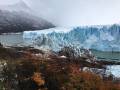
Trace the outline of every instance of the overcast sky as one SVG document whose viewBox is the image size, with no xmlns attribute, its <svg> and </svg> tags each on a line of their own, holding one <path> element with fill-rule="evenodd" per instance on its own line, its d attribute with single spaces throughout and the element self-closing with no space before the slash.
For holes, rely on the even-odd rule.
<svg viewBox="0 0 120 90">
<path fill-rule="evenodd" d="M 120 0 L 23 0 L 30 8 L 36 12 L 35 14 L 36 14 L 50 21 L 56 25 L 61 26 L 76 26 L 83 25 L 106 24 L 118 23 L 120 20 Z M 17 2 L 21 0 L 0 0 L 0 4 L 12 4 Z"/>
</svg>

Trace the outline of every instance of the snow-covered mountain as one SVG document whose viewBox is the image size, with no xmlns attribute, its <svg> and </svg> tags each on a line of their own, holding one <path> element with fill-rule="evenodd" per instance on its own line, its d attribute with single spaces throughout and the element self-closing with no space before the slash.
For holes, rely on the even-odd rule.
<svg viewBox="0 0 120 90">
<path fill-rule="evenodd" d="M 14 11 L 18 12 L 19 11 L 30 12 L 32 10 L 27 6 L 26 2 L 25 4 L 22 0 L 18 2 L 13 4 L 6 5 L 2 5 L 1 4 L 0 9 L 5 10 L 12 11 L 10 12 Z"/>
<path fill-rule="evenodd" d="M 48 30 L 40 31 L 30 31 L 24 32 L 24 34 L 23 36 L 25 41 L 29 43 L 29 44 L 33 44 L 34 46 L 38 46 L 44 48 L 46 48 L 54 50 L 58 50 L 63 47 L 66 46 L 73 45 L 77 47 L 82 47 L 90 49 L 94 49 L 104 51 L 120 51 L 120 25 L 116 24 L 113 25 L 99 26 L 84 27 L 68 28 L 53 28 Z"/>
<path fill-rule="evenodd" d="M 0 33 L 14 32 L 18 32 L 30 30 L 43 29 L 54 27 L 54 25 L 47 21 L 39 17 L 35 16 L 33 11 L 22 1 L 20 2 L 19 2 L 13 5 L 8 5 L 0 6 Z"/>
</svg>

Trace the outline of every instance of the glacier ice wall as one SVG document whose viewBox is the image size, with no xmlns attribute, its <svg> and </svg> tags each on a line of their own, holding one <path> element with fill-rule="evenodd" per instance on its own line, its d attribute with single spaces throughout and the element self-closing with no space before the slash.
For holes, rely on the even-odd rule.
<svg viewBox="0 0 120 90">
<path fill-rule="evenodd" d="M 66 46 L 73 45 L 77 47 L 83 47 L 89 49 L 93 49 L 103 51 L 120 51 L 120 25 L 115 24 L 113 25 L 99 26 L 83 27 L 65 28 L 53 28 L 40 31 L 28 31 L 24 32 L 23 39 L 24 37 L 25 42 L 30 44 L 36 46 L 43 48 L 51 49 L 54 50 L 58 50 L 63 47 Z"/>
</svg>

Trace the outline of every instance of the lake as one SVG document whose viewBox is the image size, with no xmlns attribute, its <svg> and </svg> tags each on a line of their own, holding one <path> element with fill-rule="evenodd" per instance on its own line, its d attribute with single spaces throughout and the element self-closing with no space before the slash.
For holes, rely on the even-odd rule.
<svg viewBox="0 0 120 90">
<path fill-rule="evenodd" d="M 91 50 L 94 55 L 100 60 L 109 60 L 116 61 L 120 61 L 120 52 L 108 52 L 95 50 Z"/>
<path fill-rule="evenodd" d="M 0 42 L 5 46 L 13 46 L 20 45 L 24 45 L 23 34 L 21 33 L 18 33 L 14 34 L 6 34 L 0 35 Z"/>
<path fill-rule="evenodd" d="M 24 40 L 23 37 L 23 33 L 19 33 L 15 34 L 6 34 L 0 35 L 0 42 L 5 46 L 22 46 L 20 45 L 25 46 L 23 45 L 27 46 L 27 44 Z M 92 53 L 100 60 L 109 60 L 116 61 L 120 61 L 120 52 L 106 52 L 94 50 L 92 50 Z"/>
</svg>

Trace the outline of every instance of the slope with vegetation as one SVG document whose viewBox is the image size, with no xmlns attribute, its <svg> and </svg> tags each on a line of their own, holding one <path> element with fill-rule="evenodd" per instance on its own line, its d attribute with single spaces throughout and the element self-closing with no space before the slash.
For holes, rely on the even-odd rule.
<svg viewBox="0 0 120 90">
<path fill-rule="evenodd" d="M 68 51 L 72 51 L 71 47 L 70 50 L 62 49 L 63 50 L 58 53 L 55 53 L 51 51 L 47 52 L 40 50 L 35 49 L 31 47 L 26 47 L 20 48 L 22 47 L 7 48 L 3 48 L 1 44 L 0 49 L 0 68 L 1 66 L 0 75 L 0 86 L 1 90 L 120 90 L 120 85 L 119 81 L 115 80 L 114 81 L 112 76 L 111 76 L 104 78 L 100 75 L 85 69 L 85 67 L 94 68 L 104 68 L 104 65 L 102 65 L 94 61 L 88 62 L 88 59 L 84 57 L 80 57 L 75 59 L 72 57 L 67 57 L 72 53 L 68 53 Z M 64 56 L 62 55 L 66 55 L 66 57 Z M 86 56 L 88 55 L 87 53 Z"/>
</svg>

